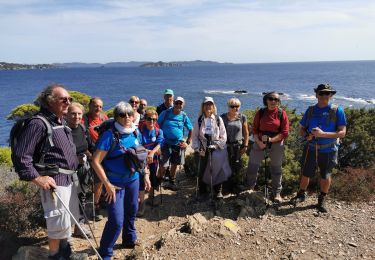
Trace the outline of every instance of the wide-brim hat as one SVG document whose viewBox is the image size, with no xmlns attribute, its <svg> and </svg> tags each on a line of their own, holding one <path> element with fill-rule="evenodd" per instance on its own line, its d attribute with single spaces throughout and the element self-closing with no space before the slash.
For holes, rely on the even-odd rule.
<svg viewBox="0 0 375 260">
<path fill-rule="evenodd" d="M 203 104 L 210 102 L 214 104 L 214 101 L 212 97 L 204 97 L 203 102 Z"/>
<path fill-rule="evenodd" d="M 314 89 L 315 93 L 324 92 L 329 92 L 333 95 L 336 94 L 336 90 L 335 90 L 328 84 L 320 84 L 315 88 Z"/>
</svg>

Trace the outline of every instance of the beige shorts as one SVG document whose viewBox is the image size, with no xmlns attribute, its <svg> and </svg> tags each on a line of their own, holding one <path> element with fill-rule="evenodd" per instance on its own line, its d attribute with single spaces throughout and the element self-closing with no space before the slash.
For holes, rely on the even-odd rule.
<svg viewBox="0 0 375 260">
<path fill-rule="evenodd" d="M 54 239 L 63 239 L 71 237 L 71 225 L 74 223 L 70 215 L 65 208 L 57 196 L 52 196 L 52 192 L 49 190 L 40 190 L 42 204 L 47 225 L 48 237 Z M 59 195 L 66 205 L 69 205 L 69 209 L 76 219 L 77 216 L 79 216 L 78 203 L 78 199 L 76 190 L 72 184 L 68 186 L 57 186 L 56 191 Z"/>
</svg>

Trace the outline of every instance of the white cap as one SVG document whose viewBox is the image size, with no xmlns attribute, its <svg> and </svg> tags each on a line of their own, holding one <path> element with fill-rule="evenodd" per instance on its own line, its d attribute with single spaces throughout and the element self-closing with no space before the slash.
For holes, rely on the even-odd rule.
<svg viewBox="0 0 375 260">
<path fill-rule="evenodd" d="M 180 102 L 185 103 L 184 98 L 183 98 L 179 96 L 174 100 L 174 102 L 178 101 L 182 101 Z"/>
<path fill-rule="evenodd" d="M 203 102 L 204 103 L 210 102 L 214 104 L 214 101 L 212 97 L 204 97 Z"/>
</svg>

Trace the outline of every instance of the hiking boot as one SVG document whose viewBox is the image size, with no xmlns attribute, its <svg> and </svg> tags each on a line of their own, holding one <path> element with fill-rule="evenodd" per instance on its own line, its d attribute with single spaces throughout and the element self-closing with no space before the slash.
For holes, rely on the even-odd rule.
<svg viewBox="0 0 375 260">
<path fill-rule="evenodd" d="M 291 199 L 290 202 L 291 203 L 292 203 L 295 207 L 297 203 L 300 203 L 305 201 L 306 199 L 306 192 L 301 190 L 299 190 L 296 196 Z"/>
<path fill-rule="evenodd" d="M 144 203 L 140 203 L 138 209 L 136 216 L 137 217 L 143 217 L 145 209 Z"/>
<path fill-rule="evenodd" d="M 319 212 L 323 213 L 327 213 L 328 211 L 327 207 L 326 206 L 326 199 L 325 197 L 327 196 L 319 195 L 318 200 L 317 208 Z"/>
<path fill-rule="evenodd" d="M 92 238 L 92 235 L 90 231 L 87 227 L 83 222 L 80 222 L 80 225 L 82 229 L 88 238 Z M 86 238 L 82 233 L 80 229 L 79 229 L 77 225 L 76 224 L 75 229 L 73 235 L 75 237 L 81 238 L 85 239 Z"/>
<path fill-rule="evenodd" d="M 281 197 L 280 193 L 276 193 L 276 194 L 272 199 L 273 202 L 276 203 L 282 203 L 283 201 L 282 197 Z"/>
<path fill-rule="evenodd" d="M 95 214 L 94 221 L 98 222 L 99 221 L 100 221 L 104 218 L 102 214 L 99 212 L 101 212 L 100 208 L 96 208 L 95 210 Z"/>
</svg>

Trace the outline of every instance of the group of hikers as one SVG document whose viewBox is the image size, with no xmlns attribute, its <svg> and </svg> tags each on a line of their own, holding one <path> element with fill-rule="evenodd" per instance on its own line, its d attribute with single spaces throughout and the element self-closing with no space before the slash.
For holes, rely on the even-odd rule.
<svg viewBox="0 0 375 260">
<path fill-rule="evenodd" d="M 248 149 L 250 133 L 253 139 L 244 185 L 246 190 L 253 190 L 257 182 L 258 170 L 266 152 L 270 160 L 269 170 L 272 178 L 272 202 L 282 203 L 282 163 L 284 155 L 284 141 L 288 137 L 289 123 L 287 113 L 282 109 L 279 94 L 274 91 L 263 94 L 263 107 L 256 112 L 250 131 L 246 116 L 240 112 L 241 103 L 238 98 L 230 98 L 227 103 L 228 111 L 218 117 L 216 103 L 212 97 L 203 97 L 198 117 L 193 126 L 189 117 L 184 111 L 185 99 L 179 96 L 175 97 L 172 89 L 165 89 L 164 102 L 155 109 L 147 107 L 147 100 L 132 96 L 128 102 L 121 101 L 113 108 L 113 118 L 108 119 L 103 110 L 103 100 L 98 97 L 90 98 L 89 111 L 85 113 L 83 105 L 73 101 L 64 85 L 54 84 L 45 88 L 38 97 L 41 111 L 24 122 L 22 129 L 12 147 L 12 161 L 21 180 L 31 181 L 40 187 L 41 200 L 47 225 L 49 250 L 49 259 L 86 259 L 86 254 L 73 254 L 69 242 L 72 232 L 72 225 L 76 223 L 73 235 L 89 238 L 91 234 L 84 227 L 85 206 L 90 187 L 91 173 L 94 177 L 92 192 L 94 196 L 95 222 L 102 219 L 100 203 L 103 196 L 108 218 L 101 237 L 99 250 L 95 251 L 100 259 L 112 259 L 114 246 L 122 231 L 122 248 L 133 248 L 138 244 L 134 219 L 143 215 L 145 207 L 145 192 L 148 192 L 148 201 L 152 201 L 157 190 L 163 188 L 177 190 L 176 173 L 179 165 L 184 165 L 186 147 L 191 146 L 197 166 L 197 196 L 204 199 L 209 191 L 213 198 L 219 200 L 223 199 L 223 184 L 232 189 L 236 189 L 230 177 L 238 174 L 242 167 L 241 158 Z M 306 110 L 300 123 L 300 135 L 306 140 L 301 158 L 301 176 L 299 189 L 292 202 L 304 201 L 309 181 L 319 169 L 320 175 L 320 191 L 317 207 L 320 212 L 327 212 L 325 201 L 331 182 L 332 169 L 337 164 L 338 139 L 344 137 L 346 132 L 346 118 L 342 108 L 330 103 L 332 97 L 336 92 L 329 84 L 321 84 L 314 88 L 318 102 Z"/>
</svg>

